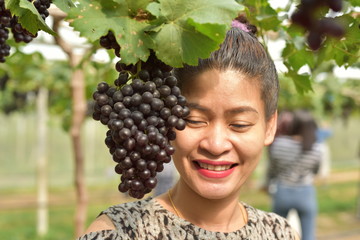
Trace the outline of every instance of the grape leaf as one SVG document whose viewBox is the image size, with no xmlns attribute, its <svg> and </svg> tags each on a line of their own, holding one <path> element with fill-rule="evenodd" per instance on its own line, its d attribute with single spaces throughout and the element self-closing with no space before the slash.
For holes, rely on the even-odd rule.
<svg viewBox="0 0 360 240">
<path fill-rule="evenodd" d="M 215 24 L 207 23 L 203 24 L 199 24 L 193 21 L 194 20 L 190 18 L 188 21 L 188 24 L 194 26 L 196 30 L 197 31 L 205 35 L 211 39 L 217 42 L 222 42 L 223 40 L 222 35 L 223 37 L 226 33 L 227 29 L 226 25 Z"/>
<path fill-rule="evenodd" d="M 297 73 L 293 71 L 290 71 L 285 74 L 285 75 L 291 78 L 293 81 L 295 85 L 296 89 L 298 93 L 304 95 L 302 94 L 306 93 L 310 91 L 313 91 L 311 82 L 310 77 L 310 75 L 306 74 L 297 74 Z"/>
<path fill-rule="evenodd" d="M 196 65 L 199 58 L 205 58 L 209 56 L 211 52 L 217 49 L 225 36 L 226 30 L 230 28 L 232 19 L 236 17 L 241 10 L 243 10 L 243 6 L 232 0 L 225 0 L 221 1 L 215 0 L 160 0 L 158 5 L 152 4 L 149 8 L 154 16 L 159 15 L 164 21 L 156 30 L 156 32 L 151 32 L 155 44 L 154 49 L 158 58 L 167 64 L 174 67 L 181 67 L 185 63 L 192 65 Z M 160 8 L 160 13 L 156 10 Z M 206 26 L 201 26 L 201 24 L 206 24 Z"/>
<path fill-rule="evenodd" d="M 70 0 L 54 0 L 52 1 L 54 5 L 55 5 L 61 10 L 65 12 L 67 12 L 71 9 L 69 8 L 75 7 L 75 4 Z"/>
<path fill-rule="evenodd" d="M 352 5 L 352 6 L 356 7 L 360 7 L 360 0 L 349 0 L 349 1 Z"/>
<path fill-rule="evenodd" d="M 287 42 L 286 47 L 283 49 L 282 56 L 284 60 L 285 61 L 289 63 L 291 67 L 294 71 L 298 71 L 301 67 L 307 64 L 310 68 L 313 68 L 315 64 L 314 57 L 314 53 L 311 51 L 306 50 L 304 47 L 300 49 L 296 49 L 294 44 L 289 42 Z"/>
<path fill-rule="evenodd" d="M 31 33 L 35 35 L 38 31 L 40 29 L 50 34 L 54 35 L 56 34 L 51 28 L 47 26 L 45 22 L 40 15 L 37 10 L 32 3 L 26 0 L 10 0 L 4 3 L 6 3 L 6 8 L 10 10 L 14 15 L 18 16 L 18 21 L 22 26 L 24 28 L 30 32 Z"/>
<path fill-rule="evenodd" d="M 117 3 L 107 0 L 100 0 L 96 1 L 90 0 L 79 0 L 76 8 L 72 8 L 69 12 L 68 19 L 72 27 L 76 30 L 80 32 L 82 36 L 87 38 L 93 42 L 97 40 L 102 36 L 106 35 L 109 30 L 113 31 L 119 44 L 122 47 L 120 53 L 124 63 L 129 64 L 134 64 L 140 59 L 144 61 L 149 57 L 149 48 L 152 47 L 152 40 L 144 31 L 148 25 L 146 22 L 139 22 L 129 17 L 129 12 L 125 1 L 117 0 Z"/>
<path fill-rule="evenodd" d="M 155 2 L 150 3 L 147 7 L 146 10 L 152 14 L 153 16 L 158 17 L 160 16 L 160 4 Z"/>
<path fill-rule="evenodd" d="M 127 7 L 131 13 L 131 14 L 136 15 L 140 9 L 142 10 L 146 10 L 147 5 L 151 2 L 153 1 L 151 0 L 135 0 L 137 1 L 131 0 L 125 0 Z M 116 2 L 121 3 L 124 1 L 122 0 L 113 0 Z"/>
</svg>

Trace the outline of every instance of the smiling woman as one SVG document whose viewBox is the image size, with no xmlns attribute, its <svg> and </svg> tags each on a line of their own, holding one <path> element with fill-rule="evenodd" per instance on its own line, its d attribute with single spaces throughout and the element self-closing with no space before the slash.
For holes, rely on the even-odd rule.
<svg viewBox="0 0 360 240">
<path fill-rule="evenodd" d="M 173 143 L 175 150 L 173 160 L 180 176 L 176 185 L 166 193 L 155 198 L 151 197 L 143 200 L 114 206 L 104 211 L 90 227 L 87 233 L 81 239 L 294 239 L 298 237 L 285 219 L 273 213 L 269 213 L 253 208 L 249 204 L 239 201 L 241 187 L 257 166 L 264 147 L 272 143 L 276 131 L 278 86 L 277 75 L 274 64 L 263 47 L 245 24 L 240 27 L 234 27 L 230 29 L 224 42 L 208 59 L 200 59 L 197 66 L 187 66 L 173 71 L 178 80 L 178 84 L 187 100 L 190 113 L 185 120 L 187 124 L 185 130 L 176 132 L 177 136 Z"/>
</svg>

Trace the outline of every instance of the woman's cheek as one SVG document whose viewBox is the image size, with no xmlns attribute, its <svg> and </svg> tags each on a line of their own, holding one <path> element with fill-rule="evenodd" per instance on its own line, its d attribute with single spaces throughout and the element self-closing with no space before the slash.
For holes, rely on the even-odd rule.
<svg viewBox="0 0 360 240">
<path fill-rule="evenodd" d="M 252 158 L 250 157 L 255 157 L 262 153 L 262 151 L 264 144 L 263 139 L 254 134 L 250 134 L 248 135 L 243 135 L 240 139 L 236 140 L 237 144 L 237 150 L 247 157 Z"/>
</svg>

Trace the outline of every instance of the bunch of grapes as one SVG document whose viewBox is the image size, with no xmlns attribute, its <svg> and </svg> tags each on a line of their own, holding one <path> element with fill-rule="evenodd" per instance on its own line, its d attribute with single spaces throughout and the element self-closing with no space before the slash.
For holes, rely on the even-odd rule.
<svg viewBox="0 0 360 240">
<path fill-rule="evenodd" d="M 0 0 L 0 62 L 5 62 L 5 57 L 10 56 L 10 46 L 6 42 L 9 37 L 9 29 L 10 29 L 16 42 L 23 42 L 28 43 L 32 41 L 37 35 L 37 34 L 34 35 L 25 29 L 23 27 L 18 21 L 18 17 L 11 14 L 10 10 L 6 9 L 4 0 Z M 49 16 L 48 8 L 50 7 L 52 0 L 29 0 L 27 1 L 32 2 L 39 13 L 44 20 Z"/>
<path fill-rule="evenodd" d="M 291 17 L 292 21 L 297 24 L 305 28 L 309 32 L 307 37 L 307 41 L 311 49 L 316 50 L 320 47 L 322 42 L 325 35 L 336 37 L 340 37 L 344 35 L 345 31 L 342 25 L 338 23 L 335 19 L 331 18 L 324 17 L 319 19 L 316 15 L 318 10 L 321 8 L 325 8 L 330 9 L 336 12 L 341 11 L 342 7 L 342 0 L 301 0 L 298 10 L 293 13 Z"/>
<path fill-rule="evenodd" d="M 170 162 L 175 148 L 169 143 L 177 137 L 174 129 L 183 130 L 187 124 L 184 119 L 189 113 L 189 109 L 186 105 L 186 100 L 177 85 L 177 80 L 170 72 L 171 68 L 159 61 L 152 52 L 147 62 L 141 62 L 141 67 L 137 70 L 131 65 L 126 65 L 118 61 L 115 67 L 119 74 L 112 87 L 104 82 L 99 83 L 93 97 L 95 101 L 93 118 L 108 126 L 105 142 L 113 159 L 116 163 L 115 172 L 121 175 L 121 182 L 118 187 L 120 192 L 128 192 L 130 196 L 140 199 L 157 185 L 156 173 L 162 171 L 165 163 Z M 109 49 L 118 49 L 113 40 L 111 44 L 104 38 L 100 42 L 105 42 Z M 106 38 L 113 35 L 108 34 Z"/>
</svg>

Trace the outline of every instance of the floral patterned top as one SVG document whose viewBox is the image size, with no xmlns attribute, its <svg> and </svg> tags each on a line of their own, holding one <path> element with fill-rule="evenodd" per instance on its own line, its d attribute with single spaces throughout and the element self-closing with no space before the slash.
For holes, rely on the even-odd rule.
<svg viewBox="0 0 360 240">
<path fill-rule="evenodd" d="M 113 206 L 104 211 L 99 215 L 106 214 L 114 223 L 116 230 L 104 230 L 85 234 L 76 240 L 132 240 L 136 239 L 147 240 L 176 240 L 180 239 L 193 240 L 213 239 L 220 240 L 242 239 L 255 240 L 267 240 L 280 239 L 291 240 L 295 239 L 295 233 L 293 229 L 285 219 L 275 214 L 262 211 L 243 203 L 248 215 L 248 219 L 247 224 L 237 231 L 231 232 L 215 232 L 206 230 L 195 225 L 190 222 L 180 218 L 160 205 L 154 198 L 150 197 L 145 199 L 133 202 L 125 203 Z"/>
</svg>

